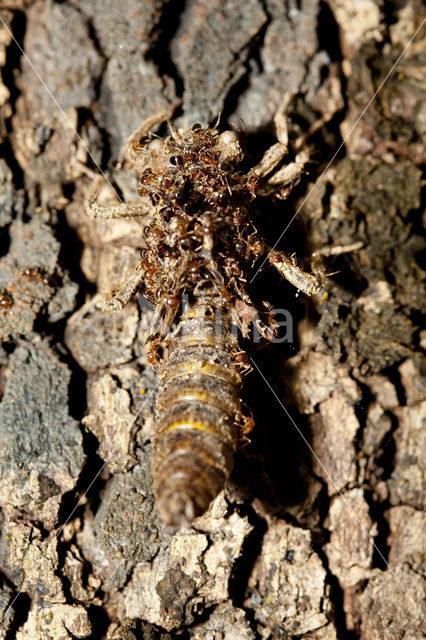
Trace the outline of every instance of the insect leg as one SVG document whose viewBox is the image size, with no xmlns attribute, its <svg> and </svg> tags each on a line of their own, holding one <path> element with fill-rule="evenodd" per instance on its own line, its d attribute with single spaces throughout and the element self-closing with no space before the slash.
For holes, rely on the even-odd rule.
<svg viewBox="0 0 426 640">
<path fill-rule="evenodd" d="M 247 178 L 252 177 L 263 178 L 273 171 L 279 163 L 280 163 L 287 153 L 287 148 L 279 143 L 276 143 L 267 150 L 258 164 L 249 171 Z"/>
<path fill-rule="evenodd" d="M 286 115 L 286 111 L 292 94 L 287 92 L 274 118 L 278 142 L 268 149 L 258 164 L 249 171 L 249 176 L 255 176 L 262 179 L 274 170 L 288 153 L 288 132 Z"/>
<path fill-rule="evenodd" d="M 279 142 L 285 149 L 287 152 L 288 144 L 288 132 L 286 112 L 289 104 L 293 95 L 292 91 L 287 91 L 275 115 L 274 120 L 275 125 L 276 129 L 277 138 Z"/>
<path fill-rule="evenodd" d="M 280 274 L 298 289 L 304 293 L 311 296 L 319 293 L 322 289 L 324 285 L 324 274 L 319 270 L 314 274 L 306 272 L 297 262 L 296 258 L 282 251 L 273 250 L 269 253 L 268 258 L 269 262 L 278 270 Z"/>
<path fill-rule="evenodd" d="M 306 151 L 302 151 L 297 154 L 295 161 L 284 165 L 275 173 L 270 176 L 260 189 L 261 195 L 267 195 L 274 194 L 277 198 L 284 199 L 288 196 L 294 186 L 299 180 L 304 171 L 305 166 L 310 157 Z"/>
<path fill-rule="evenodd" d="M 288 154 L 288 131 L 286 113 L 289 103 L 293 94 L 287 91 L 274 118 L 277 136 L 279 142 L 268 149 L 259 163 L 249 172 L 248 177 L 267 178 L 265 182 L 259 184 L 257 188 L 257 194 L 264 196 L 274 194 L 279 198 L 286 198 L 290 192 L 294 184 L 297 183 L 304 169 L 306 163 L 309 158 L 308 154 L 304 151 L 299 152 L 296 156 L 295 161 L 286 164 L 273 173 L 280 165 L 283 160 Z M 273 174 L 268 178 L 266 177 L 270 174 Z"/>
<path fill-rule="evenodd" d="M 142 283 L 144 275 L 144 270 L 140 263 L 131 276 L 126 281 L 118 292 L 104 302 L 101 306 L 102 310 L 107 311 L 119 311 L 126 305 L 136 292 Z"/>
<path fill-rule="evenodd" d="M 143 216 L 148 214 L 147 207 L 142 203 L 122 203 L 114 205 L 101 205 L 96 202 L 99 195 L 105 183 L 103 176 L 98 176 L 94 183 L 85 203 L 85 209 L 87 214 L 92 218 L 110 219 L 111 218 Z"/>
<path fill-rule="evenodd" d="M 358 241 L 351 244 L 346 245 L 326 246 L 314 252 L 312 255 L 314 258 L 320 256 L 338 256 L 347 253 L 351 253 L 360 250 L 364 245 L 363 241 Z"/>
</svg>

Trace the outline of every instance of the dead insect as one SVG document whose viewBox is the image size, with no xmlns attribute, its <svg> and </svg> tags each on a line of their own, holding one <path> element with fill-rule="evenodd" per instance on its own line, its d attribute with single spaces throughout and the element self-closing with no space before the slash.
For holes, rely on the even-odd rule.
<svg viewBox="0 0 426 640">
<path fill-rule="evenodd" d="M 120 204 L 105 208 L 97 204 L 98 185 L 86 204 L 89 215 L 103 218 L 155 214 L 144 230 L 146 245 L 136 270 L 120 290 L 104 305 L 104 309 L 119 310 L 139 289 L 156 308 L 147 342 L 151 361 L 157 364 L 162 379 L 157 401 L 156 430 L 153 446 L 152 475 L 158 510 L 165 523 L 176 527 L 204 513 L 223 487 L 232 469 L 234 451 L 253 426 L 253 420 L 243 410 L 240 395 L 243 374 L 250 370 L 249 359 L 239 346 L 231 325 L 236 323 L 245 337 L 252 322 L 266 339 L 274 337 L 275 325 L 270 313 L 258 311 L 246 290 L 247 275 L 254 262 L 263 254 L 295 286 L 309 295 L 320 292 L 323 284 L 321 274 L 313 275 L 305 272 L 292 257 L 280 251 L 271 251 L 258 236 L 247 209 L 255 193 L 284 193 L 298 177 L 306 160 L 303 154 L 274 173 L 287 154 L 287 132 L 283 107 L 276 118 L 279 142 L 268 151 L 258 165 L 244 175 L 236 169 L 244 157 L 238 134 L 196 124 L 189 130 L 173 130 L 167 139 L 146 137 L 151 127 L 169 118 L 171 114 L 151 118 L 134 133 L 127 145 L 127 155 L 140 177 L 139 194 L 150 197 L 152 211 L 141 204 Z M 179 311 L 184 298 L 186 306 Z M 169 331 L 176 320 L 175 331 Z"/>
</svg>

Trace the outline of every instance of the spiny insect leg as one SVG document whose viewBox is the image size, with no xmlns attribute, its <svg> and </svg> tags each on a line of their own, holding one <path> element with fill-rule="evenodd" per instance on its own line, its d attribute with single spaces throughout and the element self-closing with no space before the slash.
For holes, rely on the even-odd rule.
<svg viewBox="0 0 426 640">
<path fill-rule="evenodd" d="M 247 178 L 254 177 L 262 179 L 274 170 L 287 154 L 287 148 L 279 143 L 276 143 L 267 150 L 259 163 L 248 172 Z"/>
<path fill-rule="evenodd" d="M 288 106 L 290 102 L 293 95 L 292 91 L 287 91 L 275 115 L 274 120 L 275 125 L 276 129 L 277 138 L 279 142 L 287 151 L 288 145 L 288 134 L 287 117 L 286 117 Z"/>
<path fill-rule="evenodd" d="M 347 253 L 351 253 L 360 250 L 364 245 L 363 241 L 359 241 L 346 245 L 326 246 L 322 248 L 315 251 L 312 255 L 314 258 L 319 256 L 323 256 L 327 257 L 332 256 L 338 256 Z"/>
<path fill-rule="evenodd" d="M 92 188 L 86 200 L 85 205 L 86 212 L 90 217 L 94 218 L 109 219 L 113 218 L 143 216 L 148 214 L 146 205 L 133 203 L 122 203 L 114 205 L 101 205 L 96 202 L 99 195 L 102 189 L 105 184 L 105 180 L 103 176 L 98 176 L 94 183 Z"/>
<path fill-rule="evenodd" d="M 133 273 L 123 285 L 119 291 L 101 305 L 102 310 L 107 311 L 119 311 L 126 305 L 140 287 L 144 277 L 144 270 L 140 263 Z"/>
<path fill-rule="evenodd" d="M 286 188 L 289 192 L 293 185 L 297 183 L 303 173 L 305 166 L 309 159 L 309 154 L 305 151 L 299 153 L 296 157 L 295 161 L 287 164 L 282 167 L 268 179 L 264 188 L 270 192 L 277 191 L 283 192 Z M 285 194 L 287 197 L 288 193 Z"/>
<path fill-rule="evenodd" d="M 277 134 L 277 138 L 279 142 L 270 147 L 266 152 L 258 164 L 249 171 L 249 176 L 255 176 L 259 178 L 264 178 L 276 168 L 288 153 L 288 132 L 286 115 L 286 111 L 292 94 L 287 92 L 275 116 L 274 120 Z"/>
<path fill-rule="evenodd" d="M 287 92 L 274 118 L 277 136 L 279 142 L 268 149 L 259 163 L 249 172 L 248 177 L 267 178 L 259 183 L 257 189 L 257 195 L 267 196 L 273 194 L 277 197 L 283 199 L 287 197 L 293 187 L 298 181 L 304 170 L 305 165 L 309 158 L 309 156 L 306 151 L 302 151 L 297 154 L 294 161 L 286 164 L 277 170 L 283 160 L 288 154 L 288 131 L 286 113 L 288 106 L 292 96 L 292 92 Z"/>
<path fill-rule="evenodd" d="M 269 253 L 268 258 L 269 262 L 278 270 L 280 274 L 298 289 L 304 293 L 310 296 L 317 294 L 321 291 L 324 285 L 324 276 L 319 269 L 316 274 L 307 273 L 298 263 L 294 255 L 290 255 L 285 252 L 272 249 Z"/>
</svg>

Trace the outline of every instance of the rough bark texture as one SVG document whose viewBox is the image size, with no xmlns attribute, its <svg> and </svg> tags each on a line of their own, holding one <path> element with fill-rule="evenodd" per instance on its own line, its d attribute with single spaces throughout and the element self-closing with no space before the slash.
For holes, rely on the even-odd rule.
<svg viewBox="0 0 426 640">
<path fill-rule="evenodd" d="M 391 640 L 425 638 L 425 558 L 426 362 L 424 240 L 422 236 L 421 165 L 424 160 L 426 28 L 421 29 L 394 70 L 393 66 L 423 19 L 421 0 L 380 1 L 182 0 L 66 0 L 3 0 L 0 5 L 0 152 L 0 368 L 1 513 L 0 638 L 24 640 L 79 638 L 126 640 L 169 638 L 245 640 L 276 638 Z M 359 251 L 326 259 L 329 276 L 325 292 L 312 301 L 300 296 L 271 269 L 263 270 L 252 283 L 252 291 L 292 313 L 294 338 L 287 344 L 246 346 L 277 397 L 256 370 L 246 380 L 245 397 L 257 420 L 251 443 L 238 453 L 234 475 L 207 513 L 188 530 L 172 534 L 156 515 L 150 477 L 150 458 L 156 376 L 147 363 L 143 342 L 151 310 L 135 303 L 112 315 L 98 310 L 96 302 L 118 286 L 136 264 L 144 236 L 134 220 L 89 220 L 82 205 L 92 181 L 86 169 L 108 169 L 124 200 L 135 200 L 136 179 L 116 165 L 127 137 L 143 120 L 180 99 L 177 124 L 221 120 L 244 128 L 253 164 L 274 140 L 273 115 L 288 90 L 293 94 L 288 113 L 291 140 L 309 132 L 310 170 L 287 201 L 259 201 L 256 225 L 272 245 L 303 202 L 279 246 L 304 257 L 321 248 L 362 242 Z"/>
</svg>

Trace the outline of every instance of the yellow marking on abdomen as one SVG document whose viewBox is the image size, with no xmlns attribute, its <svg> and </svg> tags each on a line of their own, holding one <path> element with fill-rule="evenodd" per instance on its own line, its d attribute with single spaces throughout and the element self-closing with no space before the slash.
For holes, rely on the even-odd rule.
<svg viewBox="0 0 426 640">
<path fill-rule="evenodd" d="M 221 365 L 196 361 L 188 361 L 169 366 L 162 376 L 170 379 L 184 375 L 200 374 L 218 378 L 234 385 L 239 385 L 241 382 L 241 377 L 237 371 L 228 369 Z"/>
<path fill-rule="evenodd" d="M 193 334 L 192 335 L 180 336 L 175 341 L 176 348 L 183 346 L 203 345 L 210 346 L 216 346 L 220 345 L 223 341 L 216 340 L 215 336 L 210 335 L 197 336 Z"/>
<path fill-rule="evenodd" d="M 174 390 L 165 392 L 164 397 L 161 398 L 159 408 L 175 403 L 181 403 L 194 401 L 198 401 L 205 405 L 216 408 L 228 414 L 234 421 L 240 412 L 240 405 L 238 401 L 232 401 L 232 398 L 219 397 L 217 394 L 210 390 L 200 390 L 196 388 L 185 388 L 187 389 Z"/>
<path fill-rule="evenodd" d="M 170 432 L 176 430 L 194 430 L 219 434 L 221 433 L 213 426 L 199 421 L 183 419 L 174 422 L 170 424 L 165 427 L 161 428 L 160 433 Z"/>
</svg>

